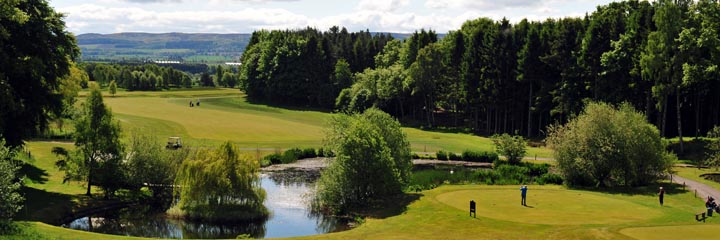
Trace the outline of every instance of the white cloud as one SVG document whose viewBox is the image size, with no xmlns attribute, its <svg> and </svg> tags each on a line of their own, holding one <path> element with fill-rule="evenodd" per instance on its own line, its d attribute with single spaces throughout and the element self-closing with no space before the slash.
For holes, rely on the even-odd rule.
<svg viewBox="0 0 720 240">
<path fill-rule="evenodd" d="M 393 12 L 398 10 L 398 9 L 408 5 L 410 0 L 361 0 L 358 4 L 357 10 L 362 11 L 372 11 L 389 12 Z"/>
<path fill-rule="evenodd" d="M 428 0 L 424 3 L 426 7 L 432 9 L 456 9 L 479 10 L 492 10 L 516 8 L 531 8 L 539 5 L 544 2 L 540 0 Z"/>
<path fill-rule="evenodd" d="M 504 17 L 516 22 L 524 18 L 532 20 L 542 20 L 549 17 L 582 16 L 587 11 L 593 11 L 598 4 L 606 4 L 609 0 L 417 0 L 413 3 L 409 0 L 357 0 L 353 2 L 331 3 L 321 0 L 134 0 L 101 0 L 89 2 L 84 0 L 63 0 L 56 9 L 67 14 L 66 21 L 69 30 L 75 33 L 109 33 L 125 31 L 142 32 L 190 32 L 247 33 L 260 29 L 294 29 L 309 26 L 324 30 L 332 26 L 345 26 L 351 31 L 359 31 L 367 29 L 378 32 L 412 32 L 421 28 L 430 29 L 441 32 L 458 29 L 465 21 L 481 17 L 487 17 L 498 20 Z M 147 2 L 147 4 L 130 3 L 126 1 Z"/>
</svg>

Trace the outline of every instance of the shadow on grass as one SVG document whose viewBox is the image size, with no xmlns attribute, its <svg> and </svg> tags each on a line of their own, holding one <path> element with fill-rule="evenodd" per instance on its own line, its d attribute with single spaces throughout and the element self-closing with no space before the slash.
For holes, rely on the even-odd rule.
<svg viewBox="0 0 720 240">
<path fill-rule="evenodd" d="M 50 224 L 60 224 L 67 215 L 72 212 L 73 206 L 75 205 L 74 196 L 65 194 L 55 193 L 28 187 L 23 187 L 21 191 L 26 199 L 24 207 L 20 211 L 17 216 L 17 220 L 38 221 Z"/>
<path fill-rule="evenodd" d="M 299 111 L 314 111 L 326 113 L 332 113 L 333 111 L 332 109 L 314 106 L 310 106 L 299 104 L 299 102 L 307 102 L 305 101 L 298 101 L 298 103 L 286 102 L 273 101 L 256 99 L 250 98 L 249 97 L 245 99 L 249 103 L 255 105 L 264 105 L 268 107 L 281 108 L 281 109 Z"/>
<path fill-rule="evenodd" d="M 625 195 L 638 195 L 657 196 L 659 192 L 659 188 L 663 187 L 665 194 L 670 195 L 681 194 L 689 192 L 688 188 L 683 186 L 682 184 L 672 183 L 662 182 L 664 183 L 655 183 L 647 186 L 635 187 L 611 187 L 589 188 L 574 187 L 569 189 L 578 190 L 583 190 L 596 192 L 608 194 Z"/>
<path fill-rule="evenodd" d="M 370 206 L 352 212 L 354 214 L 371 218 L 378 219 L 383 219 L 399 215 L 407 211 L 407 206 L 421 198 L 424 195 L 419 193 L 405 193 L 400 195 L 375 202 Z"/>
<path fill-rule="evenodd" d="M 27 163 L 21 163 L 21 167 L 19 171 L 19 175 L 24 176 L 33 182 L 33 183 L 42 184 L 46 183 L 48 180 L 48 176 L 49 176 L 46 170 L 41 169 L 31 164 Z"/>
</svg>

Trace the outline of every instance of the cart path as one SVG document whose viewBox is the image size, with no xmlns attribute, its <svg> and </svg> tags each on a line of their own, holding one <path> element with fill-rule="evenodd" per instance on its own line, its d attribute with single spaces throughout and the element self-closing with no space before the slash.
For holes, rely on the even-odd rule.
<svg viewBox="0 0 720 240">
<path fill-rule="evenodd" d="M 713 198 L 718 199 L 720 198 L 720 191 L 712 187 L 702 183 L 675 175 L 672 175 L 672 181 L 681 185 L 684 183 L 690 189 L 697 190 L 698 196 L 703 199 L 707 199 L 707 196 L 713 196 Z"/>
</svg>

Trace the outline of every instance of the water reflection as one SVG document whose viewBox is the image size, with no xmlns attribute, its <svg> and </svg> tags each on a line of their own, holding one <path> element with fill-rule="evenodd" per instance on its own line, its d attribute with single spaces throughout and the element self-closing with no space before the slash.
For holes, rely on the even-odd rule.
<svg viewBox="0 0 720 240">
<path fill-rule="evenodd" d="M 261 175 L 261 184 L 268 194 L 264 204 L 271 212 L 270 218 L 266 220 L 227 224 L 215 224 L 167 219 L 163 213 L 154 212 L 150 207 L 146 206 L 133 207 L 100 213 L 92 216 L 80 218 L 62 226 L 70 228 L 110 234 L 159 238 L 234 238 L 242 234 L 247 234 L 256 238 L 274 238 L 313 235 L 346 229 L 346 223 L 335 218 L 313 213 L 310 209 L 310 194 L 319 175 L 315 173 L 299 172 L 280 172 Z"/>
</svg>

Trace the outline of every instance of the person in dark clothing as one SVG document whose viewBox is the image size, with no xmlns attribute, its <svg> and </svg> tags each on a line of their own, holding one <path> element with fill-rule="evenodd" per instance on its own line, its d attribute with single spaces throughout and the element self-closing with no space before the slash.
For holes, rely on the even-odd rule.
<svg viewBox="0 0 720 240">
<path fill-rule="evenodd" d="M 664 196 L 665 192 L 662 186 L 661 188 L 660 186 L 658 194 L 659 198 L 659 202 L 662 207 L 664 203 Z"/>
<path fill-rule="evenodd" d="M 526 206 L 527 206 L 526 203 L 527 187 L 528 186 L 524 185 L 520 188 L 521 192 L 521 205 Z"/>
</svg>

